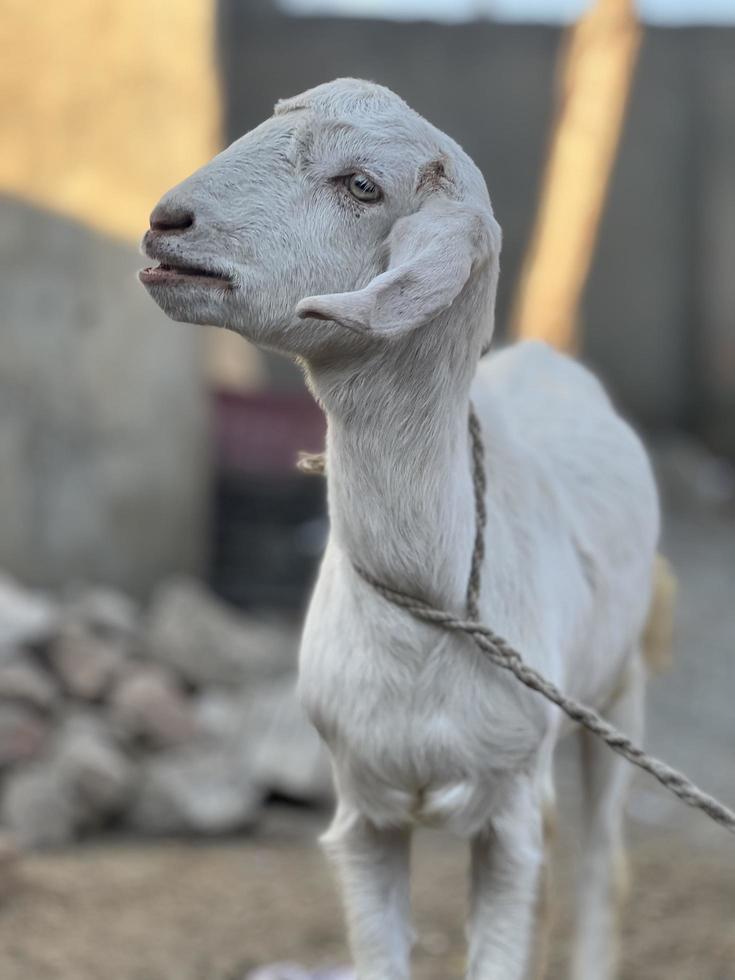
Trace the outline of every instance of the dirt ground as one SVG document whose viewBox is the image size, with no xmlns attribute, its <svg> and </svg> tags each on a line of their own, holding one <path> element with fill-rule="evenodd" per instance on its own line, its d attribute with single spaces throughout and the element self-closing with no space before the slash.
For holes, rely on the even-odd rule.
<svg viewBox="0 0 735 980">
<path fill-rule="evenodd" d="M 341 915 L 329 870 L 315 841 L 328 816 L 272 809 L 260 832 L 246 840 L 215 844 L 163 843 L 145 845 L 110 841 L 59 853 L 26 857 L 16 892 L 0 904 L 0 980 L 243 980 L 250 967 L 274 960 L 295 960 L 309 965 L 347 961 Z M 663 793 L 652 780 L 636 779 L 631 804 L 633 891 L 623 919 L 623 980 L 735 980 L 735 843 L 727 833 Z M 650 686 L 648 746 L 731 804 L 735 801 L 735 732 L 732 702 L 735 689 L 735 626 L 733 596 L 735 541 L 735 516 L 677 515 L 668 519 L 665 546 L 681 579 L 676 646 L 672 670 Z M 415 958 L 417 980 L 447 980 L 462 976 L 466 854 L 453 839 L 428 833 L 419 836 L 415 856 L 415 915 L 419 938 Z M 564 980 L 569 937 L 575 826 L 573 751 L 563 752 L 559 769 L 559 794 L 564 803 L 555 883 L 556 929 L 548 980 Z"/>
<path fill-rule="evenodd" d="M 311 965 L 346 961 L 341 915 L 329 871 L 315 841 L 317 825 L 299 818 L 300 829 L 277 827 L 243 843 L 212 844 L 96 845 L 61 854 L 30 857 L 25 863 L 18 894 L 0 908 L 0 978 L 8 980 L 243 980 L 250 967 L 269 961 L 290 959 Z M 624 980 L 735 980 L 735 847 L 724 852 L 688 842 L 686 836 L 645 831 L 633 848 L 634 890 L 623 921 Z M 445 980 L 463 975 L 462 917 L 465 906 L 465 853 L 459 844 L 436 833 L 420 834 L 416 849 L 415 913 L 419 938 L 414 959 L 417 980 Z M 563 980 L 570 929 L 569 902 L 571 883 L 568 845 L 557 861 L 556 881 L 557 921 L 549 980 Z"/>
</svg>

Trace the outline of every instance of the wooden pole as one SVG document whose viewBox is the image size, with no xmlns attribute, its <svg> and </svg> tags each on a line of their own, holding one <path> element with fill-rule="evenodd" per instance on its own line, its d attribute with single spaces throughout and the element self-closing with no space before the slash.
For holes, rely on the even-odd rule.
<svg viewBox="0 0 735 980">
<path fill-rule="evenodd" d="M 537 338 L 573 352 L 579 348 L 578 324 L 580 299 L 589 270 L 617 150 L 642 35 L 633 0 L 599 0 L 569 31 L 560 58 L 558 107 L 542 184 L 540 202 L 511 315 L 511 331 L 516 338 Z"/>
</svg>

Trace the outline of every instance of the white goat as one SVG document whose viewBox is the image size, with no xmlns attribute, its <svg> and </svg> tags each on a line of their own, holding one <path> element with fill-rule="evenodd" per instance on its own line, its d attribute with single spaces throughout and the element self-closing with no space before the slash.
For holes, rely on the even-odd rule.
<svg viewBox="0 0 735 980">
<path fill-rule="evenodd" d="M 353 569 L 353 560 L 386 584 L 462 614 L 475 528 L 468 425 L 470 398 L 481 421 L 487 457 L 487 528 L 480 618 L 525 654 L 528 663 L 570 694 L 597 707 L 633 737 L 641 737 L 644 684 L 641 638 L 651 599 L 659 517 L 654 481 L 642 445 L 612 407 L 600 384 L 584 368 L 539 343 L 522 343 L 477 363 L 491 336 L 501 237 L 482 175 L 460 147 L 382 86 L 343 78 L 278 104 L 273 116 L 164 196 L 152 214 L 144 251 L 161 264 L 140 274 L 153 297 L 173 319 L 226 326 L 262 346 L 298 358 L 328 418 L 328 481 L 331 534 L 303 632 L 299 687 L 305 707 L 332 753 L 339 806 L 325 842 L 341 879 L 359 980 L 405 980 L 409 975 L 409 838 L 415 824 L 441 824 L 470 841 L 472 858 L 469 976 L 475 980 L 519 980 L 531 970 L 535 911 L 543 863 L 544 814 L 553 806 L 552 754 L 565 726 L 561 713 L 482 658 L 470 640 L 419 623 L 381 598 Z M 574 976 L 577 980 L 607 980 L 614 974 L 615 877 L 628 766 L 605 747 L 585 738 L 586 811 Z"/>
</svg>

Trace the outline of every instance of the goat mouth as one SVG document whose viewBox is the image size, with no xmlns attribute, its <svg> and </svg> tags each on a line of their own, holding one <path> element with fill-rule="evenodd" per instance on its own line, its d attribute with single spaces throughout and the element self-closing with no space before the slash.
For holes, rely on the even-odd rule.
<svg viewBox="0 0 735 980">
<path fill-rule="evenodd" d="M 232 287 L 232 281 L 227 275 L 202 267 L 162 262 L 156 265 L 141 270 L 138 275 L 140 281 L 145 285 L 174 285 L 182 283 L 197 284 L 207 286 Z"/>
</svg>

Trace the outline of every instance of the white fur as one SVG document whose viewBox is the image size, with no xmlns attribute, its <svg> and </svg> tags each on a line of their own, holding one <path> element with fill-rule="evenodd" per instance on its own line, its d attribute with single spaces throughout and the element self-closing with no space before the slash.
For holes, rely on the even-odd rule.
<svg viewBox="0 0 735 980">
<path fill-rule="evenodd" d="M 302 701 L 332 753 L 339 804 L 325 842 L 340 872 L 359 980 L 405 980 L 409 976 L 408 857 L 410 830 L 417 823 L 443 825 L 473 842 L 469 977 L 475 980 L 523 980 L 531 959 L 534 909 L 543 854 L 542 809 L 553 794 L 552 751 L 565 727 L 558 711 L 483 659 L 470 641 L 424 625 L 387 603 L 356 575 L 353 558 L 387 584 L 462 613 L 475 531 L 467 418 L 470 397 L 480 418 L 487 455 L 487 529 L 480 617 L 524 653 L 526 661 L 567 692 L 632 723 L 640 718 L 641 679 L 639 641 L 649 604 L 658 526 L 657 497 L 648 461 L 638 439 L 615 412 L 600 385 L 584 368 L 539 343 L 520 344 L 477 362 L 491 334 L 501 241 L 483 179 L 462 149 L 381 86 L 341 79 L 278 105 L 275 115 L 161 199 L 153 218 L 191 212 L 194 225 L 174 231 L 152 230 L 143 243 L 148 254 L 169 263 L 193 263 L 230 276 L 229 287 L 182 281 L 149 285 L 152 295 L 173 318 L 234 328 L 258 344 L 299 358 L 328 419 L 328 481 L 331 534 L 304 628 L 299 676 Z M 588 845 L 581 905 L 584 934 L 576 953 L 575 980 L 609 980 L 614 970 L 610 884 L 614 855 L 619 847 L 625 765 L 602 749 L 593 759 L 587 823 Z M 352 199 L 339 177 L 363 171 L 383 188 L 383 201 L 364 205 Z"/>
</svg>

